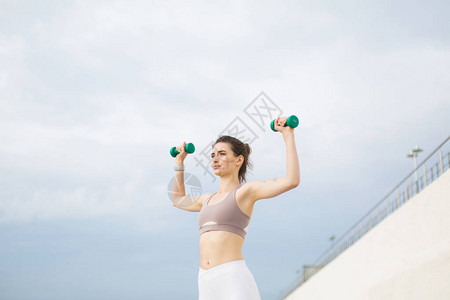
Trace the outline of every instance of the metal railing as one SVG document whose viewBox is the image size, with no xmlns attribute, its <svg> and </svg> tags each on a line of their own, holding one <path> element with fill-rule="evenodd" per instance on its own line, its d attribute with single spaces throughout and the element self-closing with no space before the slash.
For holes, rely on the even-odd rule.
<svg viewBox="0 0 450 300">
<path fill-rule="evenodd" d="M 280 299 L 284 299 L 305 282 L 324 267 L 356 242 L 378 224 L 414 196 L 419 193 L 450 168 L 450 148 L 449 137 L 440 145 L 411 172 L 359 220 L 352 226 L 328 249 L 321 255 L 316 260 L 312 265 L 304 266 L 302 275 L 290 284 Z"/>
</svg>

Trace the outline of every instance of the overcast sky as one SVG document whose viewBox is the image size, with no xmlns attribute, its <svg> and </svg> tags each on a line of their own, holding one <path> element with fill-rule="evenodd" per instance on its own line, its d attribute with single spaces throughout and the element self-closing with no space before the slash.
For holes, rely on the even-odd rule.
<svg viewBox="0 0 450 300">
<path fill-rule="evenodd" d="M 298 188 L 274 199 L 259 201 L 256 205 L 244 247 L 244 257 L 258 284 L 263 299 L 277 299 L 305 264 L 310 264 L 330 245 L 328 237 L 343 233 L 413 169 L 413 163 L 405 156 L 416 144 L 424 149 L 423 158 L 449 136 L 450 87 L 450 3 L 445 1 L 226 1 L 16 1 L 0 0 L 0 241 L 0 299 L 71 299 L 196 299 L 199 258 L 197 214 L 173 208 L 166 192 L 173 175 L 173 161 L 168 152 L 171 147 L 186 141 L 195 143 L 197 151 L 186 160 L 186 170 L 201 181 L 203 192 L 217 192 L 218 185 L 196 162 L 202 151 L 238 117 L 254 132 L 251 159 L 254 166 L 248 180 L 264 180 L 284 175 L 285 169 L 284 143 L 281 135 L 260 127 L 244 113 L 264 96 L 285 115 L 297 114 L 301 123 L 295 132 L 300 161 L 302 181 Z"/>
</svg>

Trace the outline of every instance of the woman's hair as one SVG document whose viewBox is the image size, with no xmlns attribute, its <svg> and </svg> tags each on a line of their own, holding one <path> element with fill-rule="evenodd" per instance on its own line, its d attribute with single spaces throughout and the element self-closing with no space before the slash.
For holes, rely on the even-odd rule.
<svg viewBox="0 0 450 300">
<path fill-rule="evenodd" d="M 249 160 L 249 154 L 251 153 L 251 149 L 249 145 L 246 143 L 241 142 L 240 140 L 231 136 L 224 135 L 219 137 L 216 141 L 213 146 L 218 143 L 220 142 L 227 143 L 230 145 L 231 149 L 236 157 L 240 155 L 244 156 L 244 161 L 239 170 L 238 176 L 239 178 L 239 182 L 241 183 L 245 181 L 246 181 L 246 177 L 247 167 L 251 168 L 252 166 Z"/>
</svg>

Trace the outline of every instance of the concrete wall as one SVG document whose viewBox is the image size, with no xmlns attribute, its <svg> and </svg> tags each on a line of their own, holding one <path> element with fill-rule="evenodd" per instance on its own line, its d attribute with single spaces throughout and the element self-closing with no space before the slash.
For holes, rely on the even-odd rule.
<svg viewBox="0 0 450 300">
<path fill-rule="evenodd" d="M 450 300 L 450 172 L 446 172 L 439 178 L 393 213 L 364 236 L 356 243 L 289 295 L 288 300 L 319 300 L 323 299 L 368 300 L 395 300 L 404 299 L 413 300 L 417 299 Z"/>
</svg>

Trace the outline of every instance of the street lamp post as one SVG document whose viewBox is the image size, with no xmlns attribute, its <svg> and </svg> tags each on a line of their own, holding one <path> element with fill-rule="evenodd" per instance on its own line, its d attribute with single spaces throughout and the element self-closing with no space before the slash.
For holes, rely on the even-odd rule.
<svg viewBox="0 0 450 300">
<path fill-rule="evenodd" d="M 417 163 L 416 159 L 419 153 L 423 151 L 424 150 L 418 147 L 420 146 L 416 145 L 407 156 L 409 158 L 413 158 L 414 164 L 415 175 L 415 179 L 416 183 L 418 179 L 417 172 Z"/>
<path fill-rule="evenodd" d="M 334 243 L 335 237 L 333 234 L 330 238 L 329 236 L 329 240 L 331 241 L 331 246 L 333 258 L 335 257 Z"/>
</svg>

